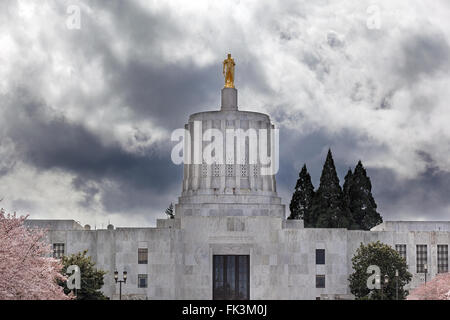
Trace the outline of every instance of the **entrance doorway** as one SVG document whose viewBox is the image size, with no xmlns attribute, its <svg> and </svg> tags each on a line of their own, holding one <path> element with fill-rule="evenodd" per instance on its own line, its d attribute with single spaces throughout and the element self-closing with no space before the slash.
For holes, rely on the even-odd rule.
<svg viewBox="0 0 450 320">
<path fill-rule="evenodd" d="M 213 300 L 249 300 L 249 292 L 250 288 L 249 283 L 249 255 L 213 255 Z"/>
</svg>

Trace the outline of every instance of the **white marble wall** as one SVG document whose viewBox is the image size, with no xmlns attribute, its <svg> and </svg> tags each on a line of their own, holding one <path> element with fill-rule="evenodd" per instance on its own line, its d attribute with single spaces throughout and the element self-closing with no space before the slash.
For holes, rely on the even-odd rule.
<svg viewBox="0 0 450 320">
<path fill-rule="evenodd" d="M 66 254 L 74 253 L 86 249 L 96 262 L 98 267 L 109 272 L 105 279 L 104 293 L 113 298 L 117 298 L 118 288 L 113 279 L 113 272 L 127 270 L 129 277 L 122 289 L 125 298 L 158 299 L 212 299 L 212 255 L 217 254 L 250 254 L 250 299 L 314 299 L 319 296 L 348 296 L 349 292 L 347 278 L 352 271 L 351 258 L 361 243 L 367 243 L 379 240 L 394 247 L 398 244 L 407 244 L 407 263 L 414 278 L 409 287 L 415 287 L 424 282 L 424 274 L 416 274 L 416 244 L 427 244 L 429 255 L 429 280 L 437 274 L 437 259 L 436 248 L 438 244 L 450 244 L 450 232 L 440 231 L 348 231 L 344 229 L 305 229 L 300 221 L 287 221 L 281 218 L 266 216 L 220 216 L 216 217 L 194 216 L 185 216 L 176 220 L 158 220 L 158 228 L 118 228 L 114 230 L 68 230 L 56 225 L 50 230 L 48 239 L 49 243 L 62 242 L 66 244 Z M 144 244 L 148 247 L 149 256 L 147 265 L 138 265 L 137 260 L 138 248 Z M 325 249 L 326 258 L 325 265 L 315 265 L 315 249 Z M 137 277 L 139 273 L 148 274 L 148 289 L 137 288 Z M 315 274 L 323 274 L 326 278 L 326 287 L 322 289 L 315 289 Z M 34 225 L 40 225 L 35 220 Z"/>
</svg>

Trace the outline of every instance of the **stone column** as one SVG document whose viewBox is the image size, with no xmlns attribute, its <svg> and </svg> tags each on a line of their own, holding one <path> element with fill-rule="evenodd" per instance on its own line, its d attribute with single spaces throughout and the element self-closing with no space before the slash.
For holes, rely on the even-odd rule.
<svg viewBox="0 0 450 320">
<path fill-rule="evenodd" d="M 212 177 L 212 165 L 206 165 L 207 167 L 207 174 L 205 178 L 206 180 L 206 189 L 209 191 L 211 191 Z M 207 120 L 207 129 L 212 129 L 213 125 L 212 120 Z"/>
<path fill-rule="evenodd" d="M 219 167 L 220 167 L 220 192 L 224 192 L 226 188 L 226 162 L 226 151 L 225 144 L 226 146 L 225 142 L 222 147 L 223 149 L 222 151 L 223 153 L 222 165 L 221 163 Z M 224 134 L 226 131 L 226 120 L 222 120 L 224 119 L 220 120 L 220 131 Z"/>
<path fill-rule="evenodd" d="M 189 188 L 189 178 L 190 180 L 189 172 L 191 160 L 191 146 L 190 129 L 189 124 L 185 124 L 185 129 L 184 146 L 183 156 L 184 158 L 184 172 L 183 187 L 183 191 L 187 191 Z"/>
<path fill-rule="evenodd" d="M 200 186 L 201 171 L 203 144 L 202 137 L 203 135 L 202 122 L 198 121 L 194 121 L 193 125 L 194 127 L 194 134 L 193 139 L 194 143 L 193 150 L 193 181 L 192 190 L 197 191 Z"/>
</svg>

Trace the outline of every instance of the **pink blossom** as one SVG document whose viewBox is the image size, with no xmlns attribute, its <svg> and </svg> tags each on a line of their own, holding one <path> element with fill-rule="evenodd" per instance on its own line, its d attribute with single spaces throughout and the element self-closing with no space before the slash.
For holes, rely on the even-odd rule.
<svg viewBox="0 0 450 320">
<path fill-rule="evenodd" d="M 441 273 L 434 278 L 430 281 L 418 287 L 411 291 L 406 300 L 450 300 L 450 273 Z"/>
<path fill-rule="evenodd" d="M 27 216 L 16 217 L 16 214 L 6 214 L 2 208 L 0 211 L 0 300 L 33 300 L 37 299 L 54 300 L 70 299 L 73 297 L 65 295 L 62 287 L 57 284 L 57 280 L 67 280 L 60 272 L 63 266 L 60 261 L 51 257 L 52 250 L 50 245 L 46 241 L 46 231 L 39 229 L 27 229 L 24 225 Z"/>
</svg>

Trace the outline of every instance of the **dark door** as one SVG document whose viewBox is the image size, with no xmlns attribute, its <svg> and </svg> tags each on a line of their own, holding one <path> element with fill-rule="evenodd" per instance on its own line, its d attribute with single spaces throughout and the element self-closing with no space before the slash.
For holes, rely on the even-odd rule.
<svg viewBox="0 0 450 320">
<path fill-rule="evenodd" d="M 249 255 L 213 255 L 213 300 L 249 300 Z"/>
</svg>

